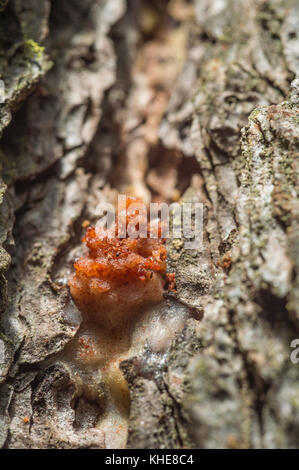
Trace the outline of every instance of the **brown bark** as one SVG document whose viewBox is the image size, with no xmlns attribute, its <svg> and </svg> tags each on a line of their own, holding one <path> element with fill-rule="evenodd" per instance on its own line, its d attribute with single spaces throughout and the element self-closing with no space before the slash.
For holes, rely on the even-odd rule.
<svg viewBox="0 0 299 470">
<path fill-rule="evenodd" d="M 184 328 L 164 353 L 156 352 L 145 344 L 143 352 L 122 362 L 121 368 L 129 385 L 131 401 L 127 447 L 156 448 L 299 447 L 298 365 L 290 361 L 291 341 L 298 336 L 298 104 L 299 40 L 298 36 L 299 8 L 294 0 L 254 0 L 143 2 L 135 0 L 35 1 L 12 0 L 0 3 L 0 73 L 5 85 L 4 103 L 0 105 L 1 148 L 0 251 L 1 326 L 0 345 L 0 440 L 2 447 L 111 447 L 98 425 L 105 413 L 105 381 L 84 376 L 82 380 L 91 381 L 99 398 L 92 398 L 79 387 L 72 368 L 65 363 L 65 349 L 80 328 L 81 317 L 65 287 L 74 257 L 79 253 L 83 220 L 94 222 L 97 201 L 114 197 L 109 185 L 119 191 L 128 191 L 133 185 L 136 193 L 146 198 L 204 202 L 204 250 L 191 253 L 175 240 L 168 241 L 168 266 L 176 271 L 177 293 L 163 308 L 165 317 L 189 315 Z"/>
</svg>

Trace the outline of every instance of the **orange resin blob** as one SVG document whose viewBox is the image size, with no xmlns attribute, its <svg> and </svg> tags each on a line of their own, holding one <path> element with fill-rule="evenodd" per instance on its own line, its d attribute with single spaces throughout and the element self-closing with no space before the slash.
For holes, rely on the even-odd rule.
<svg viewBox="0 0 299 470">
<path fill-rule="evenodd" d="M 87 254 L 76 261 L 74 265 L 75 273 L 69 282 L 72 297 L 82 313 L 90 319 L 109 328 L 122 327 L 129 317 L 148 304 L 160 301 L 163 295 L 163 287 L 165 283 L 164 276 L 166 269 L 166 253 L 165 242 L 162 238 L 150 238 L 150 224 L 146 224 L 146 232 L 147 238 L 135 237 L 118 238 L 118 233 L 125 227 L 133 223 L 137 215 L 141 223 L 139 207 L 143 206 L 141 201 L 135 198 L 126 198 L 125 212 L 118 213 L 114 224 L 109 229 L 89 227 L 83 240 L 88 249 Z M 161 237 L 161 228 L 159 224 L 158 236 Z"/>
</svg>

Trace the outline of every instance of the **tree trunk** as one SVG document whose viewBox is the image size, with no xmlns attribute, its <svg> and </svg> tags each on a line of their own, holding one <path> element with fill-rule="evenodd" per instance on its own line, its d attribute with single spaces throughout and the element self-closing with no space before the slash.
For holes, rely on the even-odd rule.
<svg viewBox="0 0 299 470">
<path fill-rule="evenodd" d="M 299 101 L 299 8 L 297 0 L 173 0 L 164 2 L 140 0 L 43 0 L 1 0 L 0 7 L 0 111 L 0 245 L 0 444 L 5 448 L 73 448 L 126 446 L 130 448 L 298 448 L 299 436 L 299 367 L 293 340 L 299 337 L 298 288 L 298 195 Z M 94 372 L 78 371 L 68 356 L 70 344 L 80 329 L 81 316 L 70 297 L 67 284 L 74 258 L 81 252 L 80 241 L 87 223 L 95 223 L 97 202 L 114 197 L 115 191 L 138 194 L 144 199 L 204 203 L 203 250 L 187 250 L 175 239 L 167 240 L 169 268 L 176 272 L 177 289 L 154 314 L 161 319 L 183 318 L 184 324 L 172 341 L 170 347 L 157 352 L 145 340 L 141 351 L 134 343 L 120 367 L 130 389 L 130 414 L 120 412 L 116 421 L 122 439 L 109 430 L 108 383 Z M 153 319 L 149 319 L 148 328 L 155 333 Z"/>
</svg>

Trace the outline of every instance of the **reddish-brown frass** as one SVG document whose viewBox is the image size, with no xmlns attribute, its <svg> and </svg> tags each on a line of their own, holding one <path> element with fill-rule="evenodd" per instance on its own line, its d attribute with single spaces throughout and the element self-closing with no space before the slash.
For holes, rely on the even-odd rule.
<svg viewBox="0 0 299 470">
<path fill-rule="evenodd" d="M 89 227 L 83 240 L 88 249 L 87 254 L 76 261 L 74 265 L 75 273 L 69 282 L 72 297 L 80 310 L 91 319 L 107 327 L 122 326 L 125 318 L 136 313 L 141 306 L 161 300 L 163 295 L 163 287 L 165 283 L 164 276 L 166 269 L 166 253 L 165 240 L 158 238 L 149 238 L 150 231 L 149 224 L 147 226 L 148 238 L 118 238 L 118 214 L 116 222 L 112 227 L 99 237 L 95 228 Z M 138 204 L 143 204 L 136 198 L 127 198 L 126 205 L 127 210 L 134 202 L 134 208 L 138 209 Z M 136 212 L 132 212 L 124 219 L 127 225 L 135 218 Z M 109 231 L 115 232 L 115 236 L 111 237 Z"/>
</svg>

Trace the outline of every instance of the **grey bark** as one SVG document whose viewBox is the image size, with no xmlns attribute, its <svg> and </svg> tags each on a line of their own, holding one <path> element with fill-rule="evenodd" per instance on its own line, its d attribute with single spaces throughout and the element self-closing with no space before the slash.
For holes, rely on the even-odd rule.
<svg viewBox="0 0 299 470">
<path fill-rule="evenodd" d="M 299 4 L 292 0 L 235 0 L 215 1 L 197 0 L 194 4 L 196 17 L 188 23 L 188 54 L 160 127 L 160 144 L 165 152 L 182 152 L 186 161 L 196 161 L 201 183 L 188 189 L 181 200 L 203 202 L 205 206 L 203 249 L 200 253 L 187 250 L 176 240 L 168 241 L 168 264 L 177 274 L 177 293 L 173 301 L 180 308 L 189 308 L 189 317 L 183 330 L 173 342 L 170 349 L 162 355 L 147 349 L 140 356 L 127 359 L 121 366 L 130 388 L 131 401 L 128 448 L 172 448 L 189 447 L 212 448 L 297 448 L 299 441 L 299 365 L 290 360 L 292 340 L 299 337 L 298 288 L 298 188 L 299 86 L 295 78 L 299 71 Z M 1 383 L 0 400 L 0 443 L 5 448 L 26 447 L 105 447 L 107 443 L 95 425 L 102 411 L 97 402 L 80 395 L 70 370 L 61 363 L 60 354 L 78 331 L 81 317 L 63 286 L 71 270 L 71 262 L 80 249 L 81 223 L 84 219 L 95 220 L 94 210 L 110 171 L 123 148 L 119 129 L 132 83 L 131 70 L 140 37 L 138 18 L 141 2 L 120 0 L 52 1 L 11 1 L 0 3 L 0 77 L 5 83 L 4 101 L 0 106 L 1 146 L 0 253 L 1 325 L 0 348 Z"/>
</svg>

